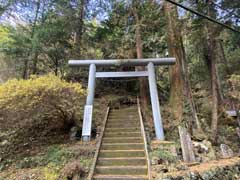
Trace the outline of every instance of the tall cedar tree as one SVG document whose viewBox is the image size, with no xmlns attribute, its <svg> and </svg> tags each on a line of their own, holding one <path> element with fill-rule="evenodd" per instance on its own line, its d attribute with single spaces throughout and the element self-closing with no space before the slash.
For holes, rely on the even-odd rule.
<svg viewBox="0 0 240 180">
<path fill-rule="evenodd" d="M 137 58 L 139 59 L 143 58 L 142 40 L 141 33 L 141 20 L 138 11 L 139 10 L 138 8 L 140 4 L 135 0 L 133 0 L 132 7 L 132 12 L 135 19 L 135 26 L 136 24 L 135 30 L 136 48 Z M 143 106 L 143 107 L 144 112 L 147 108 L 148 101 L 147 90 L 147 82 L 145 78 L 140 78 L 140 92 L 141 102 Z M 136 71 L 144 71 L 145 69 L 145 67 L 136 67 Z"/>
<path fill-rule="evenodd" d="M 170 94 L 170 104 L 173 110 L 173 114 L 175 119 L 182 122 L 183 116 L 183 111 L 185 99 L 191 110 L 191 117 L 189 118 L 187 123 L 190 131 L 192 134 L 193 125 L 195 125 L 199 131 L 201 127 L 198 119 L 194 101 L 192 96 L 191 87 L 188 75 L 188 70 L 185 50 L 183 44 L 182 36 L 181 32 L 181 28 L 179 24 L 177 8 L 176 6 L 165 1 L 164 4 L 164 11 L 166 19 L 167 39 L 168 48 L 170 56 L 176 57 L 176 64 L 170 67 L 169 73 L 170 75 L 170 83 L 171 87 Z"/>
</svg>

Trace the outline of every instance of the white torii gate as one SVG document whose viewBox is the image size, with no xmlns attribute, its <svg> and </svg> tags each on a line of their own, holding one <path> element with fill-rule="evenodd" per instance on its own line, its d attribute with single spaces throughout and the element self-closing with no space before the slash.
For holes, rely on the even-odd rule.
<svg viewBox="0 0 240 180">
<path fill-rule="evenodd" d="M 128 77 L 148 77 L 150 93 L 151 101 L 153 116 L 155 131 L 156 135 L 156 139 L 160 140 L 164 140 L 164 135 L 161 115 L 159 101 L 157 88 L 155 75 L 155 71 L 154 66 L 165 65 L 171 65 L 175 64 L 176 58 L 151 58 L 147 59 L 125 59 L 119 60 L 121 59 L 101 60 L 71 60 L 67 63 L 71 66 L 89 66 L 88 90 L 88 93 L 85 107 L 84 108 L 84 114 L 82 134 L 82 141 L 89 141 L 91 137 L 92 115 L 94 98 L 95 88 L 95 78 L 115 78 L 119 77 L 123 78 Z M 147 66 L 147 71 L 131 71 L 125 72 L 127 71 L 119 72 L 96 72 L 96 66 Z"/>
</svg>

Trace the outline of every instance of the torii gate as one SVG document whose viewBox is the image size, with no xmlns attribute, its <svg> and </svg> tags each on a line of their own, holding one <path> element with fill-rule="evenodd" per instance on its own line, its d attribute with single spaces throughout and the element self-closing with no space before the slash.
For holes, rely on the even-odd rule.
<svg viewBox="0 0 240 180">
<path fill-rule="evenodd" d="M 89 141 L 91 137 L 92 116 L 93 108 L 94 97 L 95 87 L 95 78 L 115 78 L 122 77 L 120 78 L 137 77 L 148 77 L 151 101 L 153 116 L 155 131 L 157 140 L 164 140 L 164 135 L 161 115 L 159 101 L 157 88 L 155 74 L 155 70 L 154 66 L 165 65 L 171 65 L 175 64 L 176 60 L 175 58 L 151 58 L 147 59 L 127 59 L 119 60 L 121 59 L 101 60 L 71 60 L 67 63 L 71 66 L 89 66 L 88 90 L 88 93 L 85 107 L 84 108 L 84 114 L 82 134 L 82 141 Z M 96 72 L 96 66 L 147 66 L 147 71 L 132 71 L 124 72 L 126 71 L 120 72 Z"/>
</svg>

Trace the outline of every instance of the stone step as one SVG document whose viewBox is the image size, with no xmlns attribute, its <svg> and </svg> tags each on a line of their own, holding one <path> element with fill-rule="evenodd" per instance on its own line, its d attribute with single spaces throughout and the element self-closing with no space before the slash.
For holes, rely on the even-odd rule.
<svg viewBox="0 0 240 180">
<path fill-rule="evenodd" d="M 108 118 L 108 120 L 114 119 L 113 120 L 117 119 L 128 120 L 138 120 L 139 122 L 139 117 L 137 116 L 125 116 L 127 115 L 123 116 L 111 116 L 111 114 Z"/>
<path fill-rule="evenodd" d="M 141 132 L 105 132 L 104 137 L 141 137 Z"/>
<path fill-rule="evenodd" d="M 133 113 L 127 113 L 121 112 L 123 113 L 110 113 L 108 117 L 120 117 L 127 118 L 125 117 L 132 118 L 140 118 L 137 116 L 139 115 L 135 113 L 137 112 Z"/>
<path fill-rule="evenodd" d="M 125 125 L 134 125 L 138 127 L 140 127 L 140 122 L 136 121 L 124 121 L 120 120 L 122 121 L 111 121 L 107 122 L 107 127 L 108 125 L 113 126 L 111 125 L 115 126 L 113 125 L 120 125 L 118 126 Z"/>
<path fill-rule="evenodd" d="M 133 165 L 135 166 L 140 165 L 145 166 L 146 164 L 146 159 L 144 158 L 139 157 L 135 158 L 131 158 L 130 157 L 126 158 L 99 158 L 97 164 L 97 165 L 102 166 L 133 166 Z"/>
<path fill-rule="evenodd" d="M 147 175 L 147 166 L 96 166 L 96 172 L 97 174 L 108 175 Z"/>
<path fill-rule="evenodd" d="M 131 119 L 123 118 L 119 118 L 117 119 L 108 119 L 107 123 L 116 123 L 120 121 L 123 122 L 135 123 L 136 122 L 140 123 L 141 122 L 137 119 Z"/>
<path fill-rule="evenodd" d="M 122 123 L 116 123 L 118 122 L 114 123 L 107 123 L 106 128 L 110 127 L 117 128 L 127 128 L 140 127 L 140 123 L 138 122 L 134 123 L 136 122 L 132 123 L 124 123 L 126 122 Z"/>
<path fill-rule="evenodd" d="M 133 176 L 126 175 L 122 175 L 120 176 L 118 175 L 119 176 L 113 175 L 115 176 L 109 175 L 97 175 L 93 177 L 93 180 L 148 180 L 148 177 L 147 176 L 143 176 L 139 175 L 138 176 L 134 175 L 135 176 L 131 175 Z"/>
<path fill-rule="evenodd" d="M 122 114 L 122 113 L 135 115 L 138 113 L 135 113 L 139 111 L 136 109 L 137 110 L 131 109 L 133 110 L 129 110 L 117 111 L 111 111 L 110 114 Z"/>
<path fill-rule="evenodd" d="M 128 108 L 124 109 L 112 109 L 110 113 L 124 112 L 126 113 L 127 112 L 131 112 L 136 113 L 137 112 L 137 108 L 133 108 L 129 109 Z"/>
<path fill-rule="evenodd" d="M 108 117 L 119 117 L 126 118 L 124 117 L 135 118 L 139 118 L 137 113 L 135 112 L 131 113 L 121 112 L 119 113 L 110 113 Z"/>
<path fill-rule="evenodd" d="M 101 147 L 102 150 L 139 150 L 143 149 L 144 151 L 144 144 L 142 143 L 117 143 L 119 144 L 115 143 L 103 143 Z"/>
<path fill-rule="evenodd" d="M 125 111 L 119 112 L 112 112 L 108 115 L 111 116 L 119 116 L 123 117 L 128 116 L 133 116 L 137 117 L 139 115 L 136 113 L 137 111 L 136 109 L 136 112 L 124 112 Z"/>
<path fill-rule="evenodd" d="M 136 113 L 137 111 L 136 109 L 136 112 L 132 111 L 123 111 L 119 112 L 121 111 L 117 112 L 112 112 L 108 115 L 112 116 L 110 115 L 119 116 L 117 115 L 122 116 L 128 116 L 128 115 L 132 116 L 136 116 L 136 118 L 138 114 Z"/>
<path fill-rule="evenodd" d="M 129 111 L 137 109 L 137 106 L 134 106 L 134 105 L 130 107 L 121 107 L 121 109 L 112 109 L 112 111 L 127 111 L 128 110 Z"/>
<path fill-rule="evenodd" d="M 136 113 L 132 114 L 111 114 L 108 116 L 110 119 L 114 118 L 112 119 L 119 118 L 134 119 L 138 119 L 139 118 L 137 114 L 136 116 Z"/>
<path fill-rule="evenodd" d="M 139 122 L 139 119 L 137 118 L 109 118 L 108 120 L 108 124 L 110 122 L 116 122 L 120 121 L 125 122 Z"/>
<path fill-rule="evenodd" d="M 114 137 L 116 138 L 110 137 L 104 137 L 103 139 L 103 143 L 142 143 L 143 141 L 142 137 Z"/>
<path fill-rule="evenodd" d="M 132 124 L 139 126 L 137 127 L 140 127 L 140 122 L 138 121 L 128 120 L 130 121 L 126 120 L 122 120 L 114 121 L 110 120 L 110 122 L 109 120 L 107 124 L 109 125 L 120 124 L 118 125 L 129 124 L 131 125 Z"/>
<path fill-rule="evenodd" d="M 133 127 L 131 128 L 107 128 L 106 127 L 105 132 L 141 132 L 141 131 L 140 127 Z"/>
<path fill-rule="evenodd" d="M 145 153 L 144 150 L 100 150 L 99 157 L 102 158 L 111 158 L 118 157 L 116 158 L 125 157 L 145 157 Z"/>
</svg>

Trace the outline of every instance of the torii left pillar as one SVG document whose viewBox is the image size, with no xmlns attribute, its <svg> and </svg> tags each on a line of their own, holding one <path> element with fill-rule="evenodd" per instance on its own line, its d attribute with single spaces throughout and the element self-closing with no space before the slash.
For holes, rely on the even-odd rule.
<svg viewBox="0 0 240 180">
<path fill-rule="evenodd" d="M 92 119 L 92 115 L 94 99 L 95 89 L 95 84 L 96 70 L 96 66 L 95 64 L 91 64 L 89 68 L 89 72 L 88 87 L 88 93 L 85 107 L 84 108 L 84 114 L 83 127 L 84 127 L 82 131 L 82 140 L 85 141 L 90 141 L 91 137 L 90 138 L 91 133 Z"/>
</svg>

